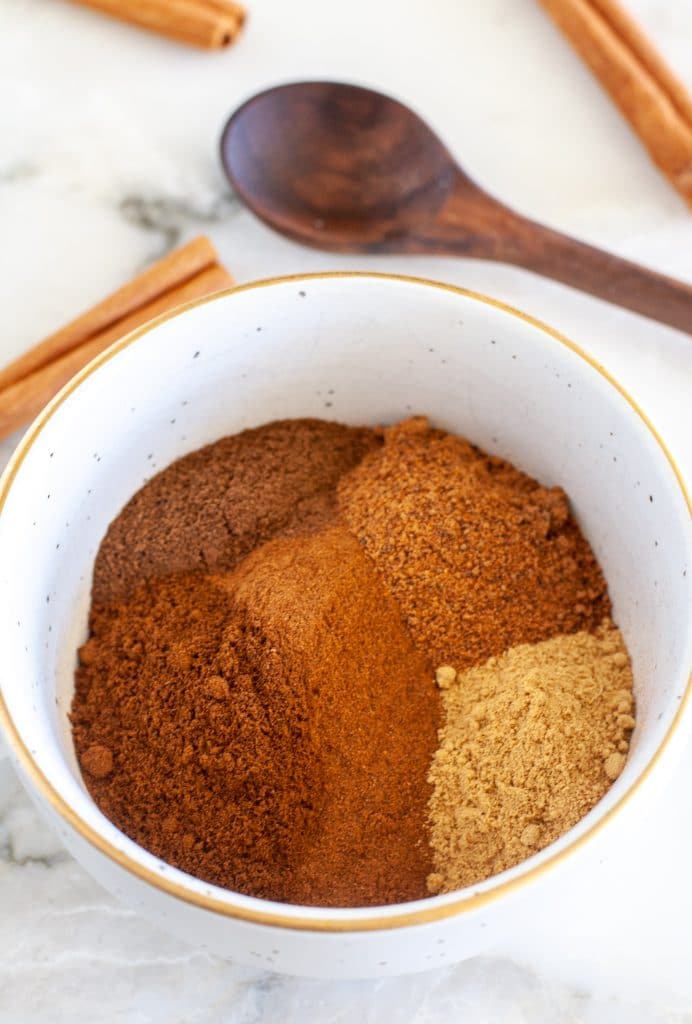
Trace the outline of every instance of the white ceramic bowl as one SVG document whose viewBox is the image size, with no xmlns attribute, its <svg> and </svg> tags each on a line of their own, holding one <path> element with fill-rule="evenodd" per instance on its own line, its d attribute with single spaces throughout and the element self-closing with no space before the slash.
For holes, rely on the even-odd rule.
<svg viewBox="0 0 692 1024">
<path fill-rule="evenodd" d="M 29 791 L 76 858 L 112 892 L 190 942 L 251 965 L 316 976 L 372 976 L 420 970 L 478 953 L 558 896 L 570 865 L 573 885 L 588 882 L 589 852 L 599 845 L 603 856 L 624 804 L 637 805 L 641 780 L 656 776 L 678 736 L 689 686 L 692 639 L 692 548 L 688 500 L 670 458 L 645 417 L 607 375 L 573 345 L 533 319 L 483 297 L 435 283 L 386 276 L 329 274 L 256 283 L 196 304 L 124 339 L 82 372 L 41 415 L 20 445 L 0 485 L 0 628 L 2 719 L 7 739 Z M 617 619 L 632 653 L 636 680 L 637 723 L 627 767 L 603 800 L 569 834 L 520 865 L 470 889 L 403 905 L 355 911 L 277 905 L 217 888 L 162 863 L 121 834 L 96 808 L 80 779 L 67 722 L 77 647 L 85 638 L 92 563 L 107 524 L 154 470 L 225 434 L 280 417 L 319 416 L 355 423 L 393 422 L 413 412 L 428 413 L 438 425 L 467 436 L 486 450 L 500 454 L 545 483 L 563 485 L 606 573 Z"/>
</svg>

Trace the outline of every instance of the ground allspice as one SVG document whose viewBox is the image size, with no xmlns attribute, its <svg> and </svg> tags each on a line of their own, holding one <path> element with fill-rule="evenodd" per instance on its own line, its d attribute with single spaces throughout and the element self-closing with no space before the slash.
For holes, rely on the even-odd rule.
<svg viewBox="0 0 692 1024">
<path fill-rule="evenodd" d="M 81 648 L 72 713 L 74 743 L 87 786 L 104 813 L 125 833 L 166 861 L 201 878 L 245 893 L 294 903 L 345 906 L 398 902 L 422 897 L 441 870 L 430 817 L 440 780 L 430 771 L 444 719 L 434 669 L 451 664 L 454 676 L 514 647 L 595 629 L 610 613 L 605 581 L 558 488 L 544 488 L 512 467 L 417 418 L 388 429 L 353 428 L 314 420 L 282 421 L 229 437 L 177 461 L 145 485 L 114 520 L 100 548 L 95 567 L 88 642 Z"/>
<path fill-rule="evenodd" d="M 418 416 L 384 431 L 384 445 L 365 454 L 359 465 L 341 479 L 338 487 L 340 512 L 380 571 L 387 587 L 397 601 L 415 643 L 431 657 L 436 667 L 450 662 L 459 671 L 520 643 L 536 642 L 558 634 L 593 629 L 611 612 L 605 580 L 590 548 L 570 514 L 566 496 L 560 488 L 545 488 L 501 459 L 489 457 L 463 439 L 430 427 L 426 419 Z"/>
</svg>

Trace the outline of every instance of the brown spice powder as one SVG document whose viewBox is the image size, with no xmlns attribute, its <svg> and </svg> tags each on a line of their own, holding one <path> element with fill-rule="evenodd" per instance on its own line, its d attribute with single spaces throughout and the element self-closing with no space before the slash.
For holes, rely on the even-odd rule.
<svg viewBox="0 0 692 1024">
<path fill-rule="evenodd" d="M 517 644 L 540 641 L 557 634 L 593 629 L 611 612 L 605 581 L 590 549 L 569 512 L 567 498 L 560 488 L 544 488 L 500 459 L 487 456 L 462 439 L 432 428 L 422 416 L 384 430 L 384 447 L 370 452 L 339 484 L 339 509 L 375 564 L 402 611 L 415 645 L 429 654 L 435 665 L 450 663 L 457 669 L 472 666 Z"/>
<path fill-rule="evenodd" d="M 437 742 L 438 699 L 432 666 L 448 664 L 441 680 L 514 644 L 595 627 L 610 610 L 604 581 L 559 489 L 546 490 L 510 466 L 417 419 L 381 432 L 312 420 L 282 421 L 224 439 L 173 464 L 139 491 L 111 525 L 96 560 L 89 641 L 82 647 L 72 714 L 75 746 L 90 791 L 105 814 L 141 845 L 186 871 L 240 891 L 289 902 L 341 906 L 397 902 L 423 896 L 433 865 L 427 830 L 429 786 L 426 779 Z M 617 747 L 605 758 L 608 778 L 617 773 L 623 752 Z M 541 843 L 533 819 L 522 829 L 526 842 Z"/>
<path fill-rule="evenodd" d="M 428 768 L 436 745 L 439 703 L 428 662 L 413 649 L 397 609 L 356 539 L 339 526 L 310 537 L 276 540 L 256 549 L 233 574 L 222 576 L 189 575 L 150 581 L 123 603 L 93 608 L 90 639 L 82 650 L 72 717 L 75 744 L 90 792 L 106 815 L 134 840 L 174 865 L 211 882 L 254 895 L 288 902 L 340 906 L 399 902 L 424 896 L 432 862 L 427 836 Z M 104 750 L 113 769 L 103 774 Z"/>
<path fill-rule="evenodd" d="M 475 883 L 514 865 L 552 842 L 580 820 L 602 797 L 623 768 L 634 723 L 631 665 L 620 632 L 607 620 L 592 634 L 583 632 L 516 647 L 458 675 L 454 683 L 442 676 L 443 723 L 429 778 L 435 788 L 429 805 L 435 868 L 428 881 L 431 892 L 447 892 Z"/>
<path fill-rule="evenodd" d="M 336 501 L 335 490 L 339 478 L 360 462 L 364 455 L 382 443 L 372 430 L 323 421 L 306 419 L 274 422 L 224 438 L 176 461 L 141 488 L 112 522 L 97 554 L 91 598 L 99 605 L 121 598 L 147 579 L 191 571 L 226 572 L 261 543 L 274 537 L 312 532 L 334 519 Z"/>
</svg>

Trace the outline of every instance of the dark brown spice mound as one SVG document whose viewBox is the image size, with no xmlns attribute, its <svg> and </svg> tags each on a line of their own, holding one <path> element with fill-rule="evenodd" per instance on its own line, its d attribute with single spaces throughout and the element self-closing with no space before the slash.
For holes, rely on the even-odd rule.
<svg viewBox="0 0 692 1024">
<path fill-rule="evenodd" d="M 100 604 L 121 598 L 145 580 L 174 573 L 202 570 L 207 572 L 228 571 L 259 544 L 274 536 L 316 530 L 334 517 L 335 489 L 339 478 L 382 442 L 372 430 L 353 428 L 330 422 L 305 419 L 275 422 L 225 438 L 185 456 L 161 472 L 136 493 L 112 523 L 100 547 L 94 570 L 93 601 Z"/>
</svg>

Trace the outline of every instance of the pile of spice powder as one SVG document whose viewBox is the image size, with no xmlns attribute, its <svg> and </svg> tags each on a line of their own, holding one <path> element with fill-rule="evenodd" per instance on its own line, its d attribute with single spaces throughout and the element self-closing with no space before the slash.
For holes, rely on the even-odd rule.
<svg viewBox="0 0 692 1024">
<path fill-rule="evenodd" d="M 377 567 L 398 604 L 415 644 L 431 658 L 435 666 L 449 663 L 462 670 L 518 644 L 540 641 L 559 634 L 594 629 L 611 612 L 606 583 L 590 549 L 569 512 L 567 499 L 561 488 L 546 489 L 502 460 L 487 456 L 462 439 L 430 427 L 426 418 L 413 418 L 384 431 L 384 446 L 369 453 L 339 484 L 339 509 Z"/>
<path fill-rule="evenodd" d="M 453 772 L 442 786 L 437 728 L 444 744 L 452 721 L 435 685 L 435 666 L 453 665 L 452 677 L 520 645 L 573 635 L 596 637 L 611 612 L 604 579 L 558 488 L 545 489 L 506 463 L 416 418 L 389 429 L 357 429 L 314 420 L 281 421 L 225 439 L 176 462 L 144 486 L 112 523 L 99 551 L 94 574 L 89 640 L 81 650 L 72 713 L 75 747 L 89 789 L 103 811 L 128 835 L 178 868 L 242 892 L 295 903 L 349 906 L 401 902 L 458 884 L 460 866 L 449 853 L 464 843 L 444 828 L 451 801 L 463 809 L 469 794 L 453 792 L 461 777 Z M 470 874 L 490 873 L 532 851 L 515 838 L 519 819 L 507 814 L 501 821 L 505 855 L 477 856 Z M 583 748 L 601 773 L 599 784 L 571 803 L 583 814 L 602 793 L 604 752 Z M 492 781 L 498 746 L 476 750 L 479 773 Z M 565 754 L 564 786 L 579 792 L 581 766 Z M 583 672 L 597 652 L 583 643 L 578 650 Z M 626 731 L 611 754 L 622 757 Z M 557 816 L 552 832 L 572 823 Z M 550 826 L 534 842 L 551 841 Z M 600 723 L 613 711 L 604 701 Z M 530 784 L 541 789 L 540 767 Z M 521 723 L 507 719 L 507 735 Z"/>
<path fill-rule="evenodd" d="M 551 843 L 575 824 L 597 803 L 623 769 L 634 724 L 631 666 L 620 632 L 607 620 L 592 634 L 584 632 L 560 636 L 535 644 L 521 645 L 464 672 L 455 674 L 453 666 L 442 666 L 436 673 L 443 700 L 443 723 L 430 774 L 434 789 L 430 804 L 431 838 L 436 866 L 427 883 L 431 892 L 451 891 L 475 883 L 512 866 Z"/>
<path fill-rule="evenodd" d="M 171 576 L 144 584 L 129 600 L 92 613 L 92 637 L 82 650 L 73 715 L 75 743 L 95 799 L 113 822 L 148 850 L 207 881 L 274 900 L 331 905 L 371 904 L 403 901 L 422 894 L 433 863 L 426 837 L 427 804 L 432 790 L 425 780 L 437 739 L 439 701 L 427 661 L 412 646 L 397 609 L 355 538 L 339 526 L 306 537 L 273 540 L 257 548 L 232 574 Z M 113 760 L 107 773 L 90 770 L 92 759 L 107 750 Z"/>
<path fill-rule="evenodd" d="M 382 443 L 374 430 L 353 428 L 330 422 L 305 419 L 275 422 L 222 439 L 180 459 L 154 477 L 136 493 L 112 523 L 100 547 L 95 564 L 92 593 L 95 607 L 121 598 L 145 580 L 187 571 L 228 571 L 260 544 L 274 537 L 314 531 L 334 519 L 336 500 L 335 487 L 341 477 L 361 461 L 364 455 Z"/>
</svg>

